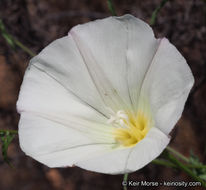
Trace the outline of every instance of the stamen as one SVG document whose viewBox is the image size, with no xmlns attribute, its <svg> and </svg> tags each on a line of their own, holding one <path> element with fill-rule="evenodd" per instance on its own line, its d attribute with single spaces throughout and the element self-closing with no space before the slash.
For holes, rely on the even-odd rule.
<svg viewBox="0 0 206 190">
<path fill-rule="evenodd" d="M 138 112 L 136 116 L 132 114 L 128 114 L 124 111 L 123 110 L 119 110 L 116 114 L 113 112 L 110 118 L 107 122 L 108 124 L 112 124 L 116 129 L 114 131 L 114 137 L 117 143 L 124 146 L 128 147 L 129 146 L 133 146 L 143 139 L 146 135 L 148 131 L 151 126 L 151 119 L 146 114 L 141 111 Z"/>
<path fill-rule="evenodd" d="M 106 122 L 109 124 L 117 125 L 118 123 L 118 127 L 128 128 L 126 124 L 127 121 L 128 123 L 128 118 L 127 114 L 122 110 L 119 110 L 116 114 L 111 116 L 109 120 Z"/>
</svg>

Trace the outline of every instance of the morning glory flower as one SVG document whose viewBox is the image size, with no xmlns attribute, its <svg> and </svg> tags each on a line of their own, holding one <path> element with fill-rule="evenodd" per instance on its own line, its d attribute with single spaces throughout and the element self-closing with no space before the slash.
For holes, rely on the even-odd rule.
<svg viewBox="0 0 206 190">
<path fill-rule="evenodd" d="M 17 104 L 17 110 L 21 115 L 19 125 L 19 136 L 21 149 L 29 156 L 50 167 L 58 167 L 77 166 L 89 170 L 102 173 L 117 174 L 135 171 L 145 166 L 159 155 L 169 143 L 170 139 L 169 134 L 182 114 L 186 100 L 194 82 L 192 74 L 184 58 L 178 51 L 166 38 L 156 39 L 150 26 L 141 20 L 129 15 L 118 17 L 109 17 L 73 27 L 67 36 L 54 41 L 50 44 L 31 60 L 24 77 Z"/>
</svg>

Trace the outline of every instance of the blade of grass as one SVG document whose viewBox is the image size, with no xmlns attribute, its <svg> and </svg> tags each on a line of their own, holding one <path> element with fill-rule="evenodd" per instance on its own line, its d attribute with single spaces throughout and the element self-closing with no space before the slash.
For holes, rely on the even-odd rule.
<svg viewBox="0 0 206 190">
<path fill-rule="evenodd" d="M 28 54 L 32 57 L 35 56 L 35 52 L 34 54 L 29 48 L 24 45 L 18 40 L 12 36 L 12 35 L 8 33 L 4 25 L 2 20 L 0 18 L 0 31 L 2 36 L 10 46 L 11 46 L 14 50 L 16 46 L 17 46 L 22 49 L 22 50 Z"/>
<path fill-rule="evenodd" d="M 153 11 L 150 21 L 150 25 L 154 25 L 156 21 L 157 16 L 160 11 L 169 0 L 162 0 L 157 8 Z"/>
<path fill-rule="evenodd" d="M 113 2 L 111 1 L 113 0 L 107 0 L 107 4 L 110 11 L 113 16 L 117 16 L 114 6 Z"/>
<path fill-rule="evenodd" d="M 3 159 L 11 168 L 12 166 L 10 162 L 7 154 L 9 145 L 10 145 L 12 141 L 15 137 L 15 136 L 18 132 L 15 130 L 0 130 L 0 137 L 1 143 L 2 153 Z"/>
</svg>

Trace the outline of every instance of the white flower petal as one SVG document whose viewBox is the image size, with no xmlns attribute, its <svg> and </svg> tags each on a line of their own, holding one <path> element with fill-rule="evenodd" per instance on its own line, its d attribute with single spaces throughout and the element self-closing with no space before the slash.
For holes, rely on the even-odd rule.
<svg viewBox="0 0 206 190">
<path fill-rule="evenodd" d="M 131 105 L 128 98 L 128 88 L 126 78 L 126 73 L 125 50 L 127 42 L 126 33 L 125 29 L 119 21 L 112 17 L 110 17 L 105 19 L 87 23 L 88 24 L 79 25 L 73 28 L 72 29 L 69 34 L 72 36 L 82 56 L 90 74 L 92 79 L 104 101 L 107 106 L 111 108 L 116 112 L 122 109 L 126 106 Z M 126 99 L 127 103 L 125 104 Z"/>
<path fill-rule="evenodd" d="M 35 66 L 41 70 L 46 73 L 52 78 L 62 85 L 62 87 L 66 89 L 75 96 L 79 99 L 85 104 L 92 107 L 105 115 L 107 114 L 107 110 L 104 105 L 104 103 L 97 90 L 90 76 L 81 56 L 71 36 L 67 36 L 60 39 L 56 40 L 50 44 L 40 52 L 37 56 L 32 59 L 30 64 Z"/>
<path fill-rule="evenodd" d="M 108 120 L 106 117 L 92 107 L 87 104 L 72 94 L 56 80 L 45 72 L 46 71 L 41 70 L 34 65 L 30 65 L 25 73 L 24 80 L 21 87 L 19 98 L 17 102 L 17 109 L 19 113 L 26 112 L 30 112 L 47 115 L 51 118 L 56 117 L 64 119 L 71 115 L 77 117 L 92 120 L 98 122 L 104 123 Z"/>
<path fill-rule="evenodd" d="M 22 149 L 26 154 L 43 163 L 51 167 L 72 166 L 76 160 L 80 160 L 86 157 L 95 155 L 96 154 L 100 155 L 105 151 L 109 151 L 114 145 L 114 139 L 111 130 L 114 128 L 106 123 L 107 119 L 97 111 L 89 106 L 84 104 L 77 98 L 68 92 L 65 88 L 45 72 L 37 68 L 33 65 L 30 65 L 26 72 L 17 104 L 17 108 L 21 116 L 19 127 L 19 135 L 20 145 Z"/>
<path fill-rule="evenodd" d="M 153 58 L 156 52 L 159 45 L 159 40 L 157 40 L 154 36 L 154 34 L 151 27 L 146 23 L 139 19 L 134 17 L 131 15 L 124 15 L 126 16 L 119 17 L 118 20 L 122 22 L 126 28 L 127 42 L 127 47 L 125 50 L 126 61 L 127 67 L 127 77 L 129 89 L 130 96 L 134 110 L 137 111 L 138 107 L 138 102 L 142 84 L 147 70 L 148 69 Z"/>
<path fill-rule="evenodd" d="M 28 155 L 32 157 L 38 161 L 50 167 L 59 167 L 72 166 L 78 161 L 84 160 L 103 153 L 111 151 L 112 147 L 114 146 L 112 138 L 106 136 L 105 132 L 97 133 L 94 137 L 99 140 L 95 140 L 91 138 L 89 129 L 91 129 L 91 126 L 78 122 L 72 122 L 65 124 L 49 119 L 43 117 L 32 113 L 22 113 L 19 125 L 19 130 L 20 146 L 23 151 Z"/>
<path fill-rule="evenodd" d="M 159 130 L 157 128 L 153 127 L 148 133 L 146 137 L 135 146 L 131 148 L 122 149 L 118 150 L 118 149 L 100 156 L 102 157 L 97 156 L 92 159 L 90 159 L 83 161 L 77 162 L 75 165 L 85 169 L 102 173 L 115 174 L 126 173 L 135 171 L 142 168 L 143 167 L 154 159 L 161 154 L 161 153 L 168 144 L 170 140 L 168 136 L 167 136 Z"/>
<path fill-rule="evenodd" d="M 159 156 L 169 143 L 170 139 L 169 136 L 166 135 L 157 128 L 156 127 L 152 127 L 154 128 L 151 128 L 146 137 L 136 145 L 130 153 L 127 163 L 126 168 L 127 171 L 130 172 L 135 171 L 142 168 L 143 167 Z"/>
<path fill-rule="evenodd" d="M 174 126 L 181 115 L 184 107 L 185 102 L 192 87 L 194 82 L 194 79 L 190 69 L 182 55 L 178 51 L 165 37 L 160 42 L 160 44 L 148 70 L 145 76 L 144 83 L 142 87 L 141 96 L 149 99 L 150 104 L 155 120 L 155 125 L 162 131 L 166 134 L 168 134 Z"/>
<path fill-rule="evenodd" d="M 158 40 L 156 40 L 150 27 L 142 21 L 130 15 L 126 15 L 121 17 L 110 17 L 102 20 L 98 20 L 74 27 L 69 33 L 73 38 L 82 56 L 94 82 L 107 105 L 109 105 L 116 113 L 118 110 L 125 109 L 124 105 L 135 108 L 137 108 L 138 98 L 142 79 L 150 63 L 158 45 Z"/>
</svg>

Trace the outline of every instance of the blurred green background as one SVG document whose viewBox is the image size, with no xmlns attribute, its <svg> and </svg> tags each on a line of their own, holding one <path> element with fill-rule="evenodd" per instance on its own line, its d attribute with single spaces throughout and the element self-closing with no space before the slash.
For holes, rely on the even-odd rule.
<svg viewBox="0 0 206 190">
<path fill-rule="evenodd" d="M 173 131 L 170 145 L 188 157 L 191 150 L 199 157 L 202 162 L 206 163 L 206 53 L 206 1 L 202 0 L 169 0 L 159 13 L 155 24 L 153 27 L 156 37 L 166 37 L 174 44 L 187 60 L 195 77 L 195 84 L 189 97 L 182 117 Z M 55 39 L 65 36 L 73 26 L 93 20 L 106 17 L 111 15 L 108 9 L 106 0 L 80 0 L 82 1 L 62 0 L 0 0 L 0 17 L 9 33 L 36 53 Z M 9 147 L 8 154 L 14 168 L 9 167 L 0 156 L 0 190 L 90 190 L 117 190 L 122 189 L 122 184 L 123 175 L 118 175 L 114 176 L 95 173 L 76 168 L 51 169 L 26 156 L 19 147 L 17 136 Z M 12 48 L 0 34 L 0 129 L 18 129 L 18 123 L 19 115 L 17 114 L 15 106 L 19 90 L 25 70 L 31 57 L 20 48 Z M 185 174 L 181 172 L 152 164 L 150 164 L 142 169 L 129 175 L 129 180 L 139 181 L 143 180 L 152 181 L 194 181 Z M 149 23 L 152 13 L 160 4 L 161 0 L 114 0 L 114 4 L 117 15 L 122 15 L 128 13 L 140 18 Z M 159 190 L 176 189 L 187 189 L 182 187 L 169 187 L 162 186 L 154 188 Z M 147 189 L 144 187 L 131 187 L 127 189 Z M 190 189 L 201 189 L 201 187 L 193 187 Z"/>
</svg>

